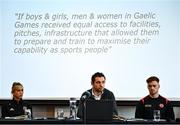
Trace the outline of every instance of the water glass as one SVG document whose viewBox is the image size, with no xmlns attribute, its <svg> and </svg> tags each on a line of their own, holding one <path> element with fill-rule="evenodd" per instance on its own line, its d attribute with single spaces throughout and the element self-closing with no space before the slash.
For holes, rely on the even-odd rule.
<svg viewBox="0 0 180 125">
<path fill-rule="evenodd" d="M 153 113 L 154 121 L 160 121 L 160 110 L 154 110 Z"/>
<path fill-rule="evenodd" d="M 57 119 L 63 119 L 64 117 L 64 113 L 63 109 L 59 108 L 57 110 Z"/>
<path fill-rule="evenodd" d="M 28 108 L 24 109 L 25 114 L 26 118 L 27 119 L 31 119 L 31 114 L 32 116 L 31 111 L 31 109 L 26 109 Z"/>
<path fill-rule="evenodd" d="M 76 98 L 70 98 L 70 114 L 69 118 L 72 120 L 76 120 Z"/>
</svg>

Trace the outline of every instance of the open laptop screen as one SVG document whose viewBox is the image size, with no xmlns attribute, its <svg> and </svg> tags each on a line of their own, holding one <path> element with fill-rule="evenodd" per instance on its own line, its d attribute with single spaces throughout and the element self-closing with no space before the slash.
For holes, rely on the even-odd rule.
<svg viewBox="0 0 180 125">
<path fill-rule="evenodd" d="M 113 113 L 113 101 L 111 100 L 86 100 L 85 104 L 84 119 L 84 120 L 89 121 L 112 121 Z"/>
</svg>

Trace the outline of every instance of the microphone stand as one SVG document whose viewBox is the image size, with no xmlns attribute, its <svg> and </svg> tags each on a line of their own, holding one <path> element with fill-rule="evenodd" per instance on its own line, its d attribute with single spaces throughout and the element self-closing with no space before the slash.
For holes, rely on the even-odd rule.
<svg viewBox="0 0 180 125">
<path fill-rule="evenodd" d="M 82 110 L 83 118 L 83 123 L 86 124 L 86 100 L 82 100 L 82 104 L 83 106 Z"/>
</svg>

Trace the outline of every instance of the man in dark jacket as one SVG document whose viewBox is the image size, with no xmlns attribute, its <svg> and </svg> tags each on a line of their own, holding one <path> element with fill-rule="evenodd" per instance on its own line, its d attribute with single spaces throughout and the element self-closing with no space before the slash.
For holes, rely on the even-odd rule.
<svg viewBox="0 0 180 125">
<path fill-rule="evenodd" d="M 146 80 L 149 92 L 149 95 L 140 100 L 136 107 L 135 117 L 138 118 L 149 119 L 153 119 L 153 111 L 155 110 L 159 110 L 160 112 L 160 118 L 163 119 L 170 120 L 174 120 L 175 118 L 173 108 L 170 101 L 169 100 L 165 98 L 158 94 L 160 93 L 158 92 L 160 87 L 159 82 L 159 78 L 155 77 L 157 76 L 153 76 L 151 77 L 150 77 Z"/>
<path fill-rule="evenodd" d="M 105 88 L 105 83 L 106 79 L 103 73 L 100 73 L 98 72 L 96 73 L 92 76 L 91 81 L 92 88 L 88 90 L 86 90 L 90 93 L 90 97 L 88 97 L 88 100 L 112 100 L 113 102 L 113 114 L 114 116 L 118 116 L 117 106 L 116 103 L 114 95 L 112 92 Z M 79 118 L 83 118 L 84 105 L 84 101 L 80 99 L 77 115 Z M 82 99 L 83 94 L 81 97 Z"/>
</svg>

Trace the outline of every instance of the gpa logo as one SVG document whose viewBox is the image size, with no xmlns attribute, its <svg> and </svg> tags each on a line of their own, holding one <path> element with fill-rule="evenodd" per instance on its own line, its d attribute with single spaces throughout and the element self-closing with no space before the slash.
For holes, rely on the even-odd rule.
<svg viewBox="0 0 180 125">
<path fill-rule="evenodd" d="M 160 109 L 161 108 L 164 108 L 164 104 L 159 104 Z"/>
</svg>

